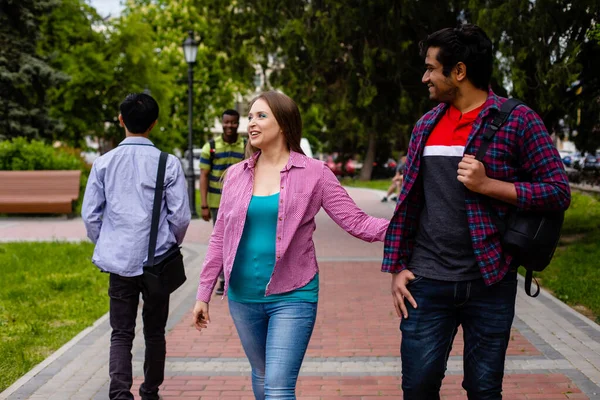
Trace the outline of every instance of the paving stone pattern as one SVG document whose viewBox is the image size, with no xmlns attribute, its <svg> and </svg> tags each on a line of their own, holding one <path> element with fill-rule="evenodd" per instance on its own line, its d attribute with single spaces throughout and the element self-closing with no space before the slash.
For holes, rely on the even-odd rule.
<svg viewBox="0 0 600 400">
<path fill-rule="evenodd" d="M 380 261 L 383 247 L 381 243 L 370 244 L 362 242 L 343 232 L 323 213 L 319 213 L 314 239 L 320 264 L 320 300 L 316 327 L 302 368 L 297 390 L 297 398 L 306 400 L 345 399 L 398 399 L 402 398 L 399 321 L 391 303 L 389 275 L 380 272 Z M 504 400 L 548 399 L 600 399 L 600 328 L 593 322 L 575 312 L 545 292 L 534 300 L 524 295 L 521 281 L 517 302 L 517 312 L 507 356 L 504 386 Z M 200 334 L 192 326 L 190 312 L 193 306 L 197 279 L 210 234 L 211 224 L 196 219 L 191 224 L 184 248 L 189 280 L 172 297 L 168 327 L 166 379 L 160 391 L 165 400 L 253 399 L 249 368 L 229 314 L 226 298 L 214 297 L 210 308 L 212 324 Z M 108 319 L 104 316 L 2 393 L 0 399 L 106 399 L 108 391 L 108 350 L 110 338 Z M 27 240 L 85 240 L 85 232 L 80 219 L 52 218 L 5 218 L 0 221 L 0 241 Z M 444 400 L 467 399 L 462 386 L 462 334 L 460 330 L 453 346 L 441 394 Z M 371 215 L 390 218 L 394 204 L 379 202 L 380 193 L 368 190 L 348 189 L 360 206 Z M 143 350 L 142 323 L 138 317 L 133 353 L 135 378 L 132 392 L 136 394 L 142 379 Z"/>
</svg>

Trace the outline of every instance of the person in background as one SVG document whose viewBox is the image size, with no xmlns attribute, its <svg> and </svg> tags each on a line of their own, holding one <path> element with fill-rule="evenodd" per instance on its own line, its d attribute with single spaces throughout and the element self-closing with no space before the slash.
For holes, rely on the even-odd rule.
<svg viewBox="0 0 600 400">
<path fill-rule="evenodd" d="M 252 103 L 249 114 L 249 153 L 254 153 L 250 158 L 229 168 L 225 177 L 219 214 L 211 237 L 201 273 L 192 320 L 200 332 L 210 323 L 209 302 L 220 271 L 225 271 L 225 290 L 228 297 L 229 309 L 245 352 L 252 367 L 252 387 L 256 399 L 295 399 L 295 387 L 302 362 L 315 324 L 319 287 L 319 273 L 312 235 L 315 229 L 315 216 L 322 207 L 340 227 L 353 235 L 368 242 L 383 240 L 388 224 L 387 220 L 369 216 L 359 209 L 331 171 L 323 162 L 305 156 L 300 147 L 302 128 L 301 116 L 296 104 L 286 95 L 273 91 L 260 94 Z"/>
<path fill-rule="evenodd" d="M 391 201 L 397 201 L 397 197 L 400 192 L 403 180 L 406 160 L 406 156 L 402 156 L 398 162 L 396 166 L 395 172 L 395 176 L 392 178 L 392 182 L 387 191 L 385 196 L 381 200 L 381 202 L 387 202 L 390 195 L 394 193 L 398 193 L 391 197 Z"/>
</svg>

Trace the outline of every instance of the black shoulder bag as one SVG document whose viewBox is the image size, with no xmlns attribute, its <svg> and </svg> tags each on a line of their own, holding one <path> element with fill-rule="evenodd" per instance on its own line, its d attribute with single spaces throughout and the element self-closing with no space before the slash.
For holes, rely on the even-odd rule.
<svg viewBox="0 0 600 400">
<path fill-rule="evenodd" d="M 531 295 L 531 287 L 534 271 L 542 271 L 549 265 L 559 241 L 564 218 L 564 211 L 526 211 L 511 209 L 505 220 L 494 218 L 502 236 L 502 248 L 514 257 L 513 265 L 523 266 L 526 270 L 525 291 L 531 297 L 537 297 L 540 291 L 539 284 L 535 293 Z M 495 134 L 504 123 L 514 108 L 523 103 L 515 99 L 508 99 L 501 107 L 488 128 L 483 135 L 483 142 L 476 155 L 476 159 L 482 162 Z M 495 216 L 492 210 L 489 211 Z"/>
<path fill-rule="evenodd" d="M 148 251 L 148 258 L 143 268 L 143 279 L 144 285 L 149 295 L 163 296 L 168 295 L 177 289 L 185 282 L 186 278 L 182 255 L 179 246 L 176 244 L 164 254 L 155 259 L 156 244 L 158 233 L 158 226 L 164 186 L 164 181 L 166 165 L 168 154 L 165 152 L 161 152 L 159 160 L 155 191 Z"/>
</svg>

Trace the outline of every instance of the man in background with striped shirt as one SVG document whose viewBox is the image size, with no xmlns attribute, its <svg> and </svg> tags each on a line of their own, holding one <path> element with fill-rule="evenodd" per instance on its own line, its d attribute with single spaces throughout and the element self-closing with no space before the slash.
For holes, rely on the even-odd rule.
<svg viewBox="0 0 600 400">
<path fill-rule="evenodd" d="M 245 151 L 245 140 L 238 134 L 239 120 L 240 116 L 237 111 L 229 109 L 224 111 L 222 118 L 223 134 L 216 138 L 209 140 L 203 147 L 201 153 L 200 167 L 201 171 L 200 178 L 201 208 L 201 215 L 203 220 L 208 221 L 212 218 L 213 226 L 216 221 L 221 197 L 221 191 L 222 187 L 221 178 L 225 170 L 231 166 L 243 160 Z M 215 294 L 222 295 L 224 288 L 224 281 L 222 273 L 221 278 Z"/>
</svg>

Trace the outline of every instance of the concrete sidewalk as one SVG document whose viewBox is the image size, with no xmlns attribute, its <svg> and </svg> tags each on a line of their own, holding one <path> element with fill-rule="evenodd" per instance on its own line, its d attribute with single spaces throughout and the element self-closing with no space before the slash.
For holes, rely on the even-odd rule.
<svg viewBox="0 0 600 400">
<path fill-rule="evenodd" d="M 401 399 L 399 346 L 401 338 L 389 292 L 390 278 L 379 271 L 383 244 L 367 244 L 346 234 L 321 211 L 317 219 L 317 229 L 314 240 L 319 260 L 321 289 L 317 322 L 302 370 L 297 392 L 299 399 Z M 600 327 L 544 292 L 536 299 L 527 298 L 520 281 L 516 316 L 505 369 L 504 399 L 600 399 Z M 211 306 L 212 324 L 201 334 L 192 327 L 190 311 L 194 303 L 198 277 L 211 230 L 211 224 L 197 220 L 192 222 L 184 247 L 189 280 L 172 297 L 168 326 L 166 378 L 161 393 L 165 399 L 253 399 L 248 365 L 227 309 L 227 301 L 214 296 Z M 108 319 L 105 315 L 2 393 L 0 399 L 106 399 L 108 391 L 108 353 L 110 334 Z M 27 240 L 82 240 L 86 236 L 81 221 L 58 218 L 0 220 L 0 241 Z M 460 332 L 453 348 L 442 390 L 442 399 L 467 399 L 462 387 L 462 342 Z M 380 193 L 368 190 L 348 189 L 358 204 L 371 215 L 390 218 L 394 204 L 379 202 Z M 143 348 L 141 319 L 133 349 L 135 379 L 132 393 L 136 393 L 142 378 Z"/>
</svg>

